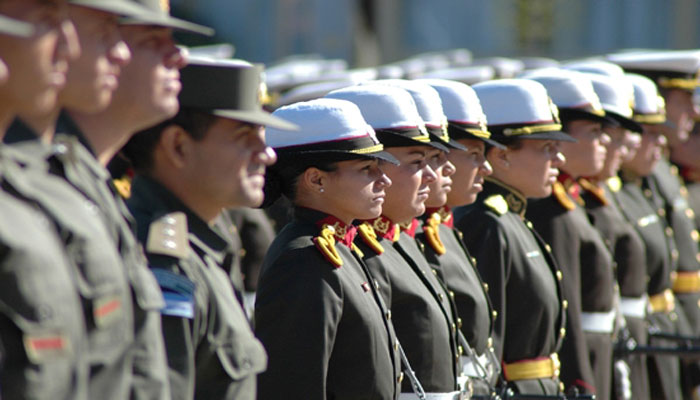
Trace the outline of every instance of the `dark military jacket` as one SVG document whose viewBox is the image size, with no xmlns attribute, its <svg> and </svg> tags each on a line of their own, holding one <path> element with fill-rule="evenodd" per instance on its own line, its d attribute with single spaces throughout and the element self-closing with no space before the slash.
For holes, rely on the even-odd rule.
<svg viewBox="0 0 700 400">
<path fill-rule="evenodd" d="M 241 250 L 240 254 L 241 258 L 241 271 L 246 291 L 253 292 L 257 289 L 257 285 L 263 260 L 266 253 L 275 236 L 275 232 L 272 223 L 263 210 L 247 208 L 232 209 L 229 213 L 233 222 L 236 227 L 240 242 Z"/>
<path fill-rule="evenodd" d="M 490 337 L 493 326 L 493 310 L 486 292 L 487 288 L 473 263 L 474 259 L 469 254 L 461 239 L 462 233 L 454 227 L 454 219 L 451 211 L 446 206 L 437 210 L 429 210 L 421 219 L 423 227 L 416 236 L 424 249 L 424 253 L 426 258 L 439 277 L 449 290 L 456 306 L 459 317 L 458 323 L 469 344 L 476 350 L 479 355 L 484 354 L 492 341 Z"/>
<path fill-rule="evenodd" d="M 15 159 L 26 171 L 25 177 L 28 187 L 23 194 L 38 203 L 61 229 L 69 257 L 74 261 L 78 289 L 82 300 L 88 332 L 88 348 L 90 372 L 90 398 L 123 399 L 128 397 L 132 381 L 133 357 L 130 350 L 133 345 L 134 319 L 129 281 L 123 263 L 96 205 L 76 190 L 64 180 L 46 170 L 47 162 L 52 160 L 53 148 L 40 142 L 35 135 L 33 139 L 12 144 L 7 150 L 13 154 Z M 22 124 L 14 123 L 13 130 L 25 128 Z"/>
<path fill-rule="evenodd" d="M 488 294 L 496 314 L 494 326 L 494 345 L 496 352 L 504 364 L 550 356 L 558 351 L 565 333 L 565 308 L 561 285 L 562 274 L 551 254 L 550 248 L 538 236 L 529 222 L 524 219 L 527 201 L 519 192 L 493 179 L 488 179 L 475 203 L 455 210 L 455 226 L 464 232 L 464 243 L 477 260 L 476 264 L 482 278 L 489 288 Z M 531 394 L 555 394 L 559 388 L 555 380 L 539 379 L 534 381 L 519 381 L 512 384 L 518 392 Z M 503 377 L 508 380 L 507 374 Z"/>
<path fill-rule="evenodd" d="M 229 243 L 164 187 L 154 180 L 144 176 L 137 176 L 134 180 L 128 205 L 137 221 L 139 240 L 144 244 L 150 267 L 164 293 L 166 307 L 161 310 L 163 330 L 169 367 L 172 399 L 254 399 L 256 391 L 256 375 L 265 369 L 266 354 L 259 341 L 255 338 L 225 270 L 233 258 Z"/>
<path fill-rule="evenodd" d="M 19 399 L 88 399 L 88 383 L 87 334 L 77 284 L 73 276 L 75 267 L 68 258 L 55 225 L 41 210 L 39 205 L 21 194 L 30 189 L 25 181 L 25 173 L 4 155 L 5 149 L 0 149 L 0 178 L 2 182 L 0 193 L 0 283 L 0 342 L 2 346 L 2 363 L 0 367 L 0 397 L 7 400 Z"/>
<path fill-rule="evenodd" d="M 53 150 L 48 156 L 49 171 L 65 180 L 92 203 L 97 206 L 97 214 L 104 222 L 113 244 L 117 249 L 127 273 L 131 290 L 131 297 L 134 328 L 132 350 L 131 396 L 135 399 L 170 399 L 170 394 L 167 379 L 167 371 L 164 346 L 161 335 L 159 310 L 163 305 L 163 298 L 154 278 L 147 268 L 144 255 L 135 237 L 133 220 L 122 199 L 112 184 L 109 174 L 106 170 L 96 159 L 79 129 L 64 111 L 58 120 L 56 130 L 65 133 L 55 136 Z M 36 134 L 19 121 L 15 121 L 4 140 L 20 145 L 37 139 Z"/>
<path fill-rule="evenodd" d="M 302 399 L 306 400 L 327 399 L 396 399 L 400 390 L 401 367 L 396 336 L 393 329 L 391 312 L 385 307 L 376 288 L 376 282 L 370 277 L 357 252 L 352 249 L 354 230 L 331 216 L 310 209 L 296 208 L 294 220 L 283 228 L 270 247 L 262 268 L 255 309 L 256 333 L 267 349 L 270 361 L 267 371 L 259 377 L 259 399 Z"/>
<path fill-rule="evenodd" d="M 667 234 L 674 240 L 678 254 L 677 273 L 672 278 L 672 286 L 677 299 L 684 311 L 694 335 L 700 335 L 700 251 L 698 245 L 700 235 L 696 229 L 694 218 L 694 213 L 689 207 L 687 200 L 687 189 L 683 186 L 679 176 L 677 167 L 671 164 L 663 157 L 658 163 L 650 176 L 644 179 L 644 186 L 659 195 L 649 198 L 658 210 L 662 210 L 669 229 Z M 693 283 L 690 287 L 683 283 L 688 281 Z"/>
<path fill-rule="evenodd" d="M 643 179 L 623 171 L 619 174 L 622 182 L 621 190 L 615 193 L 615 198 L 621 205 L 620 209 L 625 217 L 635 228 L 644 242 L 645 248 L 647 275 L 647 292 L 650 297 L 660 296 L 666 291 L 670 291 L 671 285 L 670 276 L 678 256 L 673 241 L 665 232 L 666 223 L 662 216 L 666 211 L 653 208 L 652 202 L 648 200 L 655 195 L 649 188 L 643 188 Z M 679 383 L 680 367 L 677 359 L 669 357 L 650 357 L 649 379 L 652 395 L 663 396 L 667 398 L 681 398 Z M 665 332 L 675 333 L 677 329 L 675 322 L 676 317 L 674 312 L 664 311 L 658 311 L 649 313 L 647 318 L 652 325 Z M 657 340 L 654 344 L 674 346 L 673 342 L 664 343 Z"/>
<path fill-rule="evenodd" d="M 433 273 L 412 236 L 402 232 L 398 225 L 382 216 L 374 220 L 365 222 L 360 225 L 360 237 L 355 241 L 364 255 L 364 260 L 370 272 L 377 282 L 384 301 L 390 307 L 393 325 L 411 366 L 426 392 L 452 392 L 456 387 L 457 364 L 459 357 L 456 334 L 456 318 L 452 313 L 449 296 Z M 412 392 L 410 383 L 407 378 L 401 387 L 403 392 Z M 417 226 L 411 225 L 413 231 Z"/>
</svg>

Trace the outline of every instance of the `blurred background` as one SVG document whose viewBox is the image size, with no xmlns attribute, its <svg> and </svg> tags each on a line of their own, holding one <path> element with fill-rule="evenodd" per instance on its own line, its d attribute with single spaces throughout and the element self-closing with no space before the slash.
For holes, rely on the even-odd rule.
<svg viewBox="0 0 700 400">
<path fill-rule="evenodd" d="M 216 28 L 217 36 L 209 39 L 183 37 L 181 41 L 191 45 L 227 42 L 235 45 L 235 57 L 270 65 L 291 55 L 312 54 L 328 59 L 341 59 L 354 68 L 387 64 L 421 53 L 458 48 L 469 49 L 474 58 L 496 56 L 521 57 L 549 57 L 559 59 L 575 58 L 615 51 L 624 48 L 650 48 L 683 49 L 700 47 L 700 1 L 696 0 L 171 0 L 172 14 Z"/>
</svg>

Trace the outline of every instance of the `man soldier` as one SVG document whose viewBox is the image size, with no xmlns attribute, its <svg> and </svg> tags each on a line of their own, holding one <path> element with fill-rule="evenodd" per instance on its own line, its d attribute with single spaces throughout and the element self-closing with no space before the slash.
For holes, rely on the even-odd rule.
<svg viewBox="0 0 700 400">
<path fill-rule="evenodd" d="M 275 162 L 274 152 L 265 145 L 263 126 L 268 125 L 289 129 L 295 127 L 262 111 L 259 104 L 259 70 L 245 61 L 193 61 L 181 71 L 182 89 L 179 98 L 181 109 L 174 117 L 134 136 L 124 148 L 124 153 L 132 162 L 137 173 L 128 204 L 137 222 L 139 240 L 145 248 L 151 269 L 165 294 L 166 306 L 161 310 L 172 396 L 176 399 L 254 399 L 256 391 L 256 375 L 264 370 L 266 365 L 265 351 L 252 332 L 240 300 L 240 293 L 234 289 L 228 274 L 235 256 L 225 236 L 215 225 L 224 207 L 259 206 L 263 199 L 262 178 L 266 166 Z"/>
<path fill-rule="evenodd" d="M 0 397 L 6 399 L 87 399 L 88 379 L 85 324 L 76 282 L 73 278 L 73 265 L 68 258 L 56 227 L 36 203 L 21 195 L 26 187 L 25 176 L 12 159 L 5 156 L 6 148 L 0 144 L 0 175 L 3 179 L 0 194 L 0 246 L 3 250 L 0 260 L 0 301 L 3 305 L 0 316 Z M 67 18 L 65 2 L 17 1 L 0 2 L 0 136 L 4 135 L 5 130 L 17 111 L 45 112 L 53 106 L 69 58 L 78 47 L 73 25 Z"/>
<path fill-rule="evenodd" d="M 627 71 L 649 77 L 656 83 L 665 101 L 666 109 L 666 120 L 660 128 L 667 141 L 669 153 L 660 159 L 651 175 L 645 179 L 645 186 L 655 193 L 653 206 L 669 224 L 668 234 L 674 241 L 678 251 L 677 268 L 672 277 L 673 292 L 689 322 L 692 336 L 700 337 L 700 249 L 698 245 L 700 235 L 696 229 L 693 210 L 689 208 L 687 200 L 687 190 L 680 179 L 678 167 L 672 165 L 669 158 L 673 158 L 674 153 L 681 155 L 699 111 L 692 101 L 693 92 L 698 85 L 698 71 L 700 67 L 700 51 L 668 51 L 666 52 L 646 52 L 633 55 L 610 55 L 609 59 L 623 67 Z M 700 366 L 684 363 L 684 392 L 700 391 Z"/>
<path fill-rule="evenodd" d="M 91 152 L 97 143 L 103 157 L 104 147 L 113 145 L 98 127 L 92 126 L 92 140 L 85 139 L 80 143 L 70 135 L 80 135 L 80 130 L 67 114 L 75 112 L 87 115 L 106 112 L 118 83 L 119 70 L 130 62 L 131 54 L 120 33 L 119 17 L 140 18 L 148 21 L 164 17 L 161 10 L 153 10 L 127 0 L 96 1 L 92 0 L 71 0 L 70 14 L 77 26 L 77 32 L 84 48 L 81 57 L 74 61 L 68 74 L 66 87 L 59 96 L 58 103 L 47 115 L 36 115 L 32 112 L 20 113 L 20 118 L 12 126 L 6 140 L 15 142 L 12 147 L 24 156 L 24 164 L 49 161 L 51 172 L 64 180 L 62 185 L 54 181 L 53 176 L 37 177 L 34 186 L 38 190 L 32 195 L 53 213 L 59 224 L 71 233 L 69 246 L 75 249 L 72 253 L 81 267 L 80 278 L 85 287 L 82 293 L 87 313 L 94 314 L 94 325 L 89 325 L 91 337 L 91 397 L 103 396 L 169 399 L 165 351 L 161 336 L 159 311 L 163 303 L 162 295 L 137 244 L 125 206 L 110 185 L 107 172 Z M 154 58 L 156 63 L 165 64 L 158 50 L 144 51 L 138 48 L 135 59 Z M 66 111 L 60 118 L 57 129 L 68 134 L 55 138 L 56 147 L 50 148 L 45 145 L 54 139 L 54 126 L 63 107 Z M 169 57 L 173 58 L 171 46 L 163 46 Z M 165 118 L 162 114 L 151 112 L 151 118 Z M 128 27 L 123 30 L 130 32 L 141 28 Z M 160 101 L 173 101 L 165 95 Z"/>
<path fill-rule="evenodd" d="M 578 141 L 562 143 L 561 150 L 566 160 L 550 197 L 532 202 L 526 215 L 532 222 L 536 230 L 550 246 L 566 277 L 564 282 L 565 296 L 569 303 L 568 314 L 571 328 L 562 348 L 562 377 L 567 386 L 574 386 L 583 392 L 596 394 L 598 399 L 608 399 L 611 390 L 612 339 L 615 317 L 613 305 L 615 279 L 612 266 L 613 260 L 599 233 L 591 224 L 581 204 L 580 189 L 576 181 L 580 177 L 596 175 L 602 169 L 606 151 L 604 145 L 610 138 L 601 130 L 601 123 L 608 121 L 590 82 L 582 73 L 562 70 L 532 72 L 528 77 L 543 84 L 559 111 L 563 130 Z M 583 338 L 579 337 L 575 322 L 580 319 Z M 593 372 L 593 381 L 588 381 L 587 372 Z"/>
<path fill-rule="evenodd" d="M 447 149 L 442 145 L 432 141 L 417 110 L 414 96 L 418 96 L 421 89 L 413 87 L 413 95 L 400 87 L 384 84 L 369 84 L 332 91 L 326 97 L 351 101 L 359 107 L 366 121 L 375 131 L 380 142 L 401 164 L 382 167 L 393 185 L 385 189 L 386 195 L 380 216 L 363 222 L 359 226 L 360 238 L 356 241 L 370 272 L 374 277 L 384 300 L 391 312 L 391 319 L 410 366 L 415 372 L 415 376 L 409 375 L 402 385 L 402 397 L 415 399 L 415 377 L 426 392 L 447 399 L 456 396 L 458 387 L 456 379 L 460 357 L 456 315 L 453 310 L 450 296 L 431 268 L 415 241 L 415 233 L 419 223 L 416 218 L 425 212 L 424 203 L 430 193 L 429 184 L 436 180 L 436 175 L 427 163 L 426 154 L 433 149 Z M 426 84 L 433 101 L 425 106 L 433 107 L 432 114 L 442 114 L 439 95 Z"/>
<path fill-rule="evenodd" d="M 494 315 L 487 291 L 488 286 L 482 281 L 472 258 L 462 241 L 462 231 L 454 225 L 452 209 L 473 203 L 482 187 L 483 179 L 491 173 L 491 168 L 485 158 L 485 145 L 503 147 L 491 139 L 480 103 L 473 89 L 460 82 L 436 79 L 420 80 L 432 86 L 439 94 L 448 123 L 447 129 L 449 138 L 462 145 L 464 149 L 453 149 L 448 153 L 435 149 L 440 153 L 428 162 L 438 175 L 438 179 L 430 185 L 431 192 L 426 202 L 426 211 L 421 218 L 423 225 L 422 230 L 417 236 L 423 245 L 426 258 L 450 291 L 455 303 L 459 317 L 458 325 L 466 340 L 474 349 L 475 353 L 463 356 L 461 373 L 471 378 L 475 396 L 489 396 L 498 381 L 500 363 L 494 356 L 492 335 Z"/>
</svg>

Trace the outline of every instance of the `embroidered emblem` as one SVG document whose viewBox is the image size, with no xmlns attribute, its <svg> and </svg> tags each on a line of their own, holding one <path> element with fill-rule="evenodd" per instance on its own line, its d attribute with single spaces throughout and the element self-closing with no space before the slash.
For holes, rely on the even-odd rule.
<svg viewBox="0 0 700 400">
<path fill-rule="evenodd" d="M 525 202 L 517 196 L 512 193 L 508 193 L 505 198 L 506 201 L 508 205 L 508 209 L 512 210 L 514 212 L 519 214 L 523 213 L 523 210 L 525 206 Z"/>
<path fill-rule="evenodd" d="M 446 253 L 446 249 L 443 243 L 440 238 L 439 231 L 439 226 L 441 222 L 441 216 L 436 212 L 431 215 L 426 223 L 423 228 L 426 238 L 428 243 L 438 255 L 442 255 Z"/>
<path fill-rule="evenodd" d="M 362 238 L 363 242 L 378 254 L 382 254 L 384 252 L 384 248 L 381 245 L 377 239 L 376 233 L 372 227 L 368 222 L 364 222 L 359 225 L 358 229 L 360 233 L 360 237 Z"/>
<path fill-rule="evenodd" d="M 343 261 L 336 249 L 335 244 L 335 232 L 332 226 L 324 225 L 321 231 L 321 234 L 313 239 L 316 246 L 325 258 L 337 268 L 343 265 Z"/>
<path fill-rule="evenodd" d="M 386 234 L 389 230 L 391 226 L 391 221 L 387 220 L 380 217 L 376 219 L 375 219 L 371 227 L 378 232 L 382 234 Z"/>
<path fill-rule="evenodd" d="M 483 203 L 498 215 L 503 215 L 507 213 L 509 209 L 508 204 L 501 194 L 496 194 L 487 198 Z"/>
<path fill-rule="evenodd" d="M 562 183 L 557 181 L 552 186 L 553 194 L 559 203 L 562 207 L 569 211 L 574 210 L 576 206 L 572 199 L 568 196 L 567 192 Z"/>
</svg>

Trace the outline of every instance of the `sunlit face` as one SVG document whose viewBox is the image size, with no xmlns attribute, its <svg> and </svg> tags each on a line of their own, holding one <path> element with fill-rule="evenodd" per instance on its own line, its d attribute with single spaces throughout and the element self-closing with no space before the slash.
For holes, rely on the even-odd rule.
<svg viewBox="0 0 700 400">
<path fill-rule="evenodd" d="M 257 207 L 263 202 L 263 190 L 266 166 L 272 165 L 276 160 L 275 152 L 265 144 L 264 129 L 259 126 L 223 118 L 217 118 L 201 140 L 188 140 L 187 149 L 182 151 L 185 156 L 182 178 L 191 184 L 192 190 L 196 190 L 200 197 L 217 208 L 238 207 Z"/>
<path fill-rule="evenodd" d="M 622 127 L 618 126 L 605 126 L 605 132 L 610 138 L 609 142 L 606 145 L 606 155 L 604 165 L 597 177 L 604 180 L 617 175 L 617 173 L 624 159 L 626 159 L 629 153 L 627 136 L 630 135 L 629 131 Z"/>
<path fill-rule="evenodd" d="M 112 94 L 118 86 L 121 67 L 126 66 L 132 57 L 126 44 L 122 39 L 118 23 L 118 16 L 113 14 L 94 10 L 80 6 L 70 6 L 70 15 L 75 25 L 82 48 L 82 54 L 78 59 L 70 63 L 66 88 L 61 93 L 59 98 L 62 106 L 83 112 L 94 113 L 102 110 L 108 106 L 112 98 Z"/>
<path fill-rule="evenodd" d="M 447 153 L 438 149 L 432 149 L 427 156 L 427 160 L 430 167 L 435 173 L 436 177 L 435 181 L 429 184 L 430 193 L 428 198 L 425 203 L 426 207 L 431 207 L 433 208 L 440 207 L 446 204 L 448 196 L 452 189 L 452 177 L 455 172 L 455 167 L 448 159 Z M 458 152 L 462 150 L 453 150 L 450 152 Z"/>
<path fill-rule="evenodd" d="M 425 213 L 425 202 L 428 198 L 430 193 L 429 185 L 437 179 L 435 172 L 428 166 L 427 155 L 431 148 L 427 146 L 411 146 L 407 147 L 394 147 L 386 149 L 400 162 L 400 166 L 386 163 L 381 167 L 392 182 L 391 186 L 386 189 L 386 197 L 383 209 L 383 215 L 398 223 L 406 222 Z"/>
<path fill-rule="evenodd" d="M 563 142 L 561 145 L 561 151 L 566 159 L 566 164 L 561 168 L 574 178 L 584 176 L 594 176 L 602 170 L 605 161 L 606 153 L 606 145 L 610 139 L 603 131 L 600 123 L 586 120 L 574 120 L 568 124 L 567 130 L 569 134 L 577 140 L 577 142 Z"/>
<path fill-rule="evenodd" d="M 178 95 L 181 89 L 179 69 L 186 65 L 186 56 L 175 44 L 172 37 L 172 30 L 167 28 L 148 26 L 121 26 L 121 33 L 132 54 L 131 62 L 122 69 L 120 84 L 113 96 L 113 106 L 133 119 L 141 121 L 148 126 L 166 119 L 176 114 L 179 108 Z"/>
<path fill-rule="evenodd" d="M 69 62 L 80 56 L 80 46 L 74 27 L 68 15 L 68 6 L 64 0 L 5 0 L 0 2 L 0 13 L 33 24 L 35 29 L 34 35 L 29 38 L 18 38 L 0 34 L 0 53 L 8 68 L 11 79 L 0 88 L 0 103 L 5 107 L 10 107 L 14 112 L 28 116 L 42 116 L 56 107 L 58 93 L 65 86 Z"/>
<path fill-rule="evenodd" d="M 698 115 L 698 111 L 692 100 L 692 93 L 686 90 L 676 89 L 668 89 L 664 94 L 666 106 L 666 122 L 662 129 L 662 133 L 666 136 L 669 146 L 675 147 L 687 141 L 694 124 L 694 118 Z"/>
<path fill-rule="evenodd" d="M 520 142 L 520 147 L 516 148 L 510 147 L 504 150 L 493 148 L 489 151 L 487 157 L 494 170 L 493 175 L 496 178 L 520 191 L 527 198 L 542 198 L 551 195 L 551 186 L 555 182 L 559 172 L 558 168 L 564 164 L 564 158 L 560 151 L 560 142 L 551 140 L 531 140 L 525 139 Z"/>
<path fill-rule="evenodd" d="M 363 220 L 376 218 L 381 215 L 386 196 L 385 190 L 393 183 L 384 173 L 378 160 L 368 159 L 359 159 L 337 162 L 335 171 L 323 172 L 322 178 L 324 190 L 323 199 L 326 211 L 344 221 L 349 222 L 356 219 Z"/>
<path fill-rule="evenodd" d="M 452 151 L 448 154 L 448 158 L 455 168 L 455 172 L 452 177 L 454 183 L 452 190 L 448 195 L 447 205 L 451 207 L 456 207 L 473 203 L 478 195 L 483 189 L 484 178 L 492 173 L 492 169 L 485 155 L 485 143 L 477 139 L 461 139 L 457 141 L 466 147 L 467 151 Z"/>
<path fill-rule="evenodd" d="M 666 142 L 666 138 L 661 132 L 661 125 L 651 125 L 643 124 L 644 129 L 639 147 L 633 158 L 624 162 L 622 168 L 630 171 L 639 176 L 646 176 L 650 174 L 662 156 L 662 149 Z"/>
</svg>

